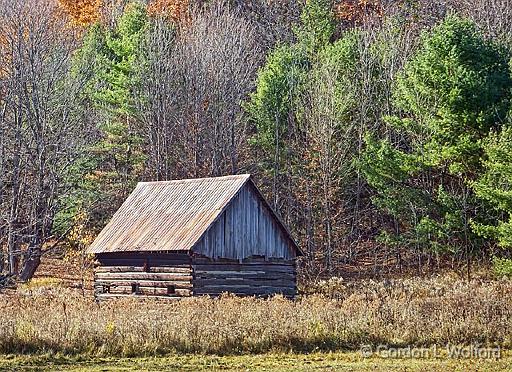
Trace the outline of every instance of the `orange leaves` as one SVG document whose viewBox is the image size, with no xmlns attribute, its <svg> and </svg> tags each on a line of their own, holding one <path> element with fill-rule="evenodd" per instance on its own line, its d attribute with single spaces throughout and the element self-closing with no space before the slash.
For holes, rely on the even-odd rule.
<svg viewBox="0 0 512 372">
<path fill-rule="evenodd" d="M 67 15 L 71 18 L 73 23 L 77 26 L 87 26 L 99 20 L 105 21 L 102 18 L 102 11 L 109 8 L 119 8 L 124 6 L 118 1 L 105 2 L 104 0 L 57 0 L 60 6 Z M 189 19 L 189 9 L 191 0 L 152 0 L 148 2 L 147 8 L 149 16 L 162 16 L 176 23 L 183 23 Z"/>
<path fill-rule="evenodd" d="M 66 24 L 68 17 L 60 5 L 59 0 L 29 0 L 17 2 L 13 2 L 9 0 L 0 0 L 0 77 L 2 78 L 13 72 L 16 68 L 16 64 L 23 63 L 28 59 L 29 51 L 43 43 L 46 45 L 56 43 L 60 45 L 74 39 L 75 33 Z M 9 8 L 5 5 L 11 3 Z M 33 42 L 37 39 L 37 43 Z"/>
<path fill-rule="evenodd" d="M 60 5 L 63 9 L 69 16 L 72 19 L 73 23 L 79 26 L 87 26 L 95 22 L 99 19 L 100 15 L 100 10 L 102 6 L 103 2 L 102 0 L 58 0 Z"/>
<path fill-rule="evenodd" d="M 176 23 L 181 23 L 186 22 L 189 18 L 189 14 L 190 0 L 152 0 L 148 5 L 148 14 L 151 16 L 162 16 L 171 20 Z"/>
<path fill-rule="evenodd" d="M 370 17 L 381 17 L 383 14 L 383 8 L 380 0 L 342 0 L 336 4 L 334 8 L 334 12 L 337 19 L 348 22 L 352 24 L 360 24 Z"/>
</svg>

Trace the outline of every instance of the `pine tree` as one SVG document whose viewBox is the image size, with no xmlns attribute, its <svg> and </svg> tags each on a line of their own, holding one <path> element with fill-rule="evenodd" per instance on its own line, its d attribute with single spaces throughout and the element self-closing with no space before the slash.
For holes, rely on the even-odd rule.
<svg viewBox="0 0 512 372">
<path fill-rule="evenodd" d="M 82 171 L 88 173 L 82 190 L 89 190 L 82 195 L 91 202 L 90 198 L 96 199 L 96 209 L 100 212 L 95 220 L 101 225 L 105 219 L 109 217 L 131 190 L 142 171 L 144 159 L 141 136 L 137 126 L 137 112 L 134 106 L 133 90 L 138 81 L 140 45 L 146 29 L 147 21 L 146 8 L 142 3 L 132 2 L 126 8 L 113 30 L 109 30 L 105 26 L 97 24 L 92 26 L 85 37 L 82 47 L 77 53 L 75 60 L 75 73 L 88 75 L 89 82 L 84 93 L 95 108 L 99 138 L 91 150 L 92 157 L 83 161 L 84 167 Z"/>
<path fill-rule="evenodd" d="M 490 203 L 499 212 L 499 216 L 492 225 L 486 224 L 475 224 L 474 227 L 477 233 L 487 238 L 495 239 L 500 247 L 507 249 L 512 248 L 512 126 L 506 125 L 501 131 L 491 133 L 484 143 L 484 148 L 485 154 L 483 164 L 484 170 L 478 179 L 472 183 L 477 196 Z"/>
<path fill-rule="evenodd" d="M 481 168 L 482 142 L 492 128 L 498 127 L 505 116 L 509 103 L 512 84 L 507 65 L 508 55 L 503 49 L 483 37 L 469 21 L 451 17 L 423 37 L 420 47 L 398 78 L 394 91 L 395 107 L 403 114 L 386 119 L 394 130 L 395 141 L 368 138 L 363 167 L 368 183 L 378 192 L 374 202 L 398 221 L 394 233 L 384 235 L 387 241 L 431 252 L 465 251 L 467 258 L 478 243 L 478 238 L 471 229 L 470 220 L 482 217 L 481 201 L 477 200 L 468 183 L 475 178 Z"/>
<path fill-rule="evenodd" d="M 290 195 L 290 191 L 281 190 L 279 185 L 290 185 L 291 168 L 295 167 L 297 160 L 301 156 L 294 148 L 294 144 L 300 135 L 300 130 L 297 117 L 300 97 L 305 89 L 307 76 L 318 53 L 329 41 L 334 29 L 329 2 L 322 0 L 310 0 L 306 4 L 301 15 L 301 22 L 294 29 L 298 41 L 290 45 L 281 45 L 271 52 L 265 64 L 258 73 L 256 90 L 251 96 L 245 107 L 251 121 L 255 127 L 256 133 L 250 141 L 253 146 L 261 156 L 260 169 L 266 173 L 266 179 L 272 179 L 271 192 L 275 208 L 279 207 L 284 194 Z"/>
</svg>

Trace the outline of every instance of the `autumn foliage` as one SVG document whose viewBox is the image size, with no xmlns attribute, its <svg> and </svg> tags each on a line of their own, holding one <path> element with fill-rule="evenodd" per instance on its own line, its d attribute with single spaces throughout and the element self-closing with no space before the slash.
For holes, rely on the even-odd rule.
<svg viewBox="0 0 512 372">
<path fill-rule="evenodd" d="M 87 26 L 97 21 L 100 16 L 100 12 L 103 2 L 102 0 L 59 0 L 59 3 L 64 10 L 70 17 L 75 24 L 79 26 Z"/>
<path fill-rule="evenodd" d="M 361 24 L 370 17 L 378 16 L 379 18 L 383 13 L 383 9 L 381 0 L 343 0 L 334 5 L 334 12 L 337 19 L 348 22 L 351 24 Z"/>
<path fill-rule="evenodd" d="M 162 16 L 171 20 L 176 23 L 182 23 L 188 19 L 190 15 L 189 12 L 191 1 L 189 0 L 152 0 L 148 5 L 148 14 L 151 16 Z"/>
<path fill-rule="evenodd" d="M 61 9 L 71 18 L 73 25 L 86 27 L 101 19 L 102 9 L 109 6 L 102 0 L 58 0 Z M 189 18 L 189 14 L 190 0 L 154 0 L 149 2 L 147 8 L 149 16 L 162 16 L 176 23 L 182 23 Z"/>
</svg>

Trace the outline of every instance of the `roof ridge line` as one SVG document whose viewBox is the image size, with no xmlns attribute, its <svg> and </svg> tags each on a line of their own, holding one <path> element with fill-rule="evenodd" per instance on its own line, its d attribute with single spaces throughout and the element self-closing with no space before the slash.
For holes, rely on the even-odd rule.
<svg viewBox="0 0 512 372">
<path fill-rule="evenodd" d="M 137 183 L 142 185 L 149 184 L 160 184 L 171 183 L 175 184 L 180 183 L 188 183 L 201 181 L 206 180 L 217 180 L 221 181 L 222 180 L 243 179 L 247 179 L 251 177 L 251 174 L 239 174 L 237 175 L 231 175 L 212 177 L 208 177 L 188 179 L 181 179 L 161 181 L 141 181 Z"/>
</svg>

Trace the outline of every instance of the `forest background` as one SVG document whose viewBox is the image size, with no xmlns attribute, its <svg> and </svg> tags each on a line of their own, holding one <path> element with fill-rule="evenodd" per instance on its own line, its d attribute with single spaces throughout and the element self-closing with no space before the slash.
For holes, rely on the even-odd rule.
<svg viewBox="0 0 512 372">
<path fill-rule="evenodd" d="M 85 259 L 84 250 L 138 182 L 249 173 L 291 230 L 306 253 L 300 264 L 305 279 L 338 274 L 432 272 L 448 266 L 470 274 L 475 264 L 492 264 L 497 275 L 512 275 L 512 115 L 512 3 L 507 0 L 341 0 L 252 0 L 155 0 L 150 2 L 113 0 L 0 0 L 0 273 L 26 281 L 33 276 L 43 255 L 59 250 L 72 259 Z"/>
</svg>

